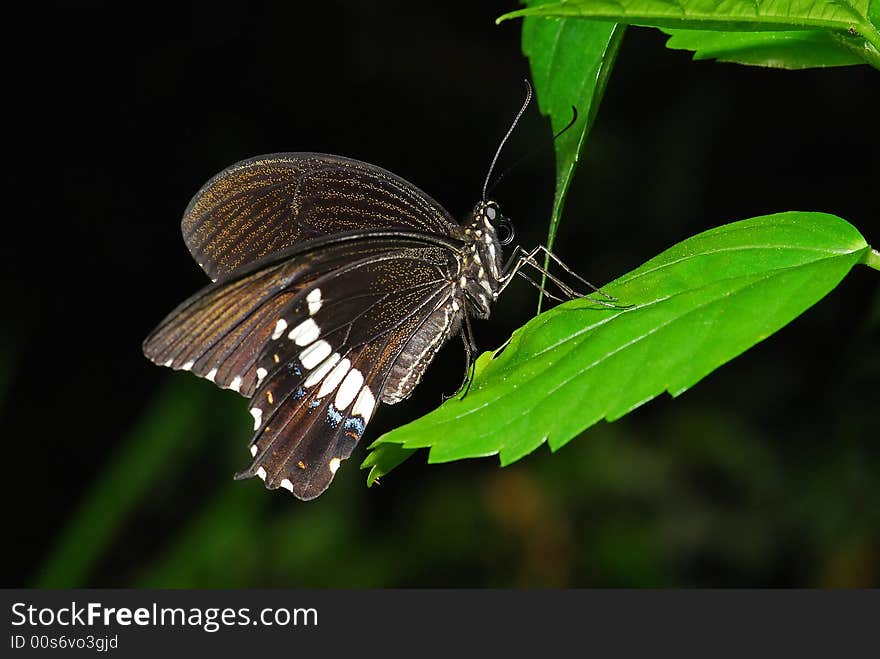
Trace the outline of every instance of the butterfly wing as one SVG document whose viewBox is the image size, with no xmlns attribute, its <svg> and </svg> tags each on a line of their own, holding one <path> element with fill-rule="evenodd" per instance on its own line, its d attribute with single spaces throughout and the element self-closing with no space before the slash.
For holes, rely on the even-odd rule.
<svg viewBox="0 0 880 659">
<path fill-rule="evenodd" d="M 349 263 L 375 258 L 400 248 L 400 240 L 358 237 L 352 241 L 305 243 L 294 252 L 265 265 L 259 262 L 203 289 L 184 302 L 168 315 L 147 338 L 143 345 L 144 354 L 155 363 L 179 370 L 186 370 L 248 397 L 252 394 L 256 383 L 256 361 L 267 342 L 271 340 L 282 309 L 289 305 L 300 291 L 318 278 Z"/>
<path fill-rule="evenodd" d="M 444 208 L 416 187 L 388 171 L 367 163 L 330 155 L 310 153 L 281 153 L 252 158 L 233 165 L 212 178 L 192 199 L 184 214 L 182 229 L 185 242 L 195 260 L 214 281 L 248 264 L 306 241 L 342 232 L 375 229 L 414 231 L 443 236 L 455 235 L 457 224 Z"/>
<path fill-rule="evenodd" d="M 143 352 L 152 362 L 179 370 L 186 370 L 214 382 L 222 388 L 230 388 L 246 396 L 252 393 L 255 381 L 254 363 L 262 347 L 271 337 L 271 321 L 292 298 L 298 289 L 296 282 L 287 282 L 294 277 L 283 264 L 221 285 L 211 285 L 184 302 L 168 315 L 144 341 Z"/>
<path fill-rule="evenodd" d="M 255 422 L 255 434 L 251 444 L 253 463 L 236 477 L 259 476 L 271 490 L 282 486 L 304 501 L 314 498 L 326 490 L 341 462 L 349 457 L 383 395 L 386 385 L 393 381 L 394 365 L 426 328 L 433 336 L 437 332 L 431 320 L 441 313 L 446 319 L 440 344 L 457 330 L 457 319 L 450 304 L 454 291 L 455 260 L 449 251 L 434 246 L 390 252 L 326 274 L 300 291 L 275 322 L 283 331 L 274 333 L 256 364 L 258 384 L 249 406 Z"/>
</svg>

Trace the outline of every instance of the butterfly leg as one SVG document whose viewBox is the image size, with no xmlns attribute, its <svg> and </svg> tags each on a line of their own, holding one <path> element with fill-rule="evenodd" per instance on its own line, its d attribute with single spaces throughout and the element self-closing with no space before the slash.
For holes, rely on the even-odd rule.
<svg viewBox="0 0 880 659">
<path fill-rule="evenodd" d="M 537 283 L 529 277 L 521 270 L 516 273 L 516 274 L 527 281 L 535 288 L 541 292 L 547 297 L 557 302 L 564 302 L 565 300 L 551 293 L 547 289 L 543 288 Z"/>
<path fill-rule="evenodd" d="M 466 369 L 465 378 L 459 391 L 463 390 L 460 400 L 465 398 L 472 384 L 475 372 L 475 360 L 474 358 L 478 351 L 474 338 L 469 315 L 465 313 L 462 336 L 465 347 L 466 357 Z"/>
<path fill-rule="evenodd" d="M 542 252 L 551 259 L 569 274 L 590 288 L 595 292 L 601 295 L 611 302 L 617 301 L 617 298 L 606 294 L 600 289 L 579 275 L 554 254 L 543 245 L 540 245 L 533 251 L 538 252 L 538 251 Z"/>
<path fill-rule="evenodd" d="M 463 341 L 465 353 L 465 375 L 460 386 L 452 395 L 443 395 L 443 402 L 458 395 L 461 391 L 461 401 L 466 396 L 469 390 L 473 379 L 475 362 L 474 357 L 478 350 L 474 340 L 469 316 L 465 313 L 465 319 L 460 334 Z"/>
<path fill-rule="evenodd" d="M 582 293 L 573 289 L 550 272 L 534 259 L 537 254 L 543 252 L 567 272 L 610 301 L 591 299 L 601 305 L 616 308 L 620 306 L 612 303 L 617 299 L 604 293 L 600 289 L 581 277 L 559 259 L 542 244 L 529 251 L 518 245 L 513 252 L 502 270 L 501 286 L 498 292 L 500 294 L 512 280 L 515 275 L 519 274 L 529 281 L 533 285 L 537 285 L 520 271 L 523 266 L 528 265 L 554 283 L 569 299 L 586 298 L 591 294 Z M 545 294 L 555 299 L 560 299 L 550 294 L 544 289 Z"/>
</svg>

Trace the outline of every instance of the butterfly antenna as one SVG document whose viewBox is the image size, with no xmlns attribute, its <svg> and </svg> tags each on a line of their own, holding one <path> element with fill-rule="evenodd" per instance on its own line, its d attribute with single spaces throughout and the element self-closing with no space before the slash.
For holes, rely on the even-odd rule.
<svg viewBox="0 0 880 659">
<path fill-rule="evenodd" d="M 526 78 L 524 82 L 526 86 L 526 96 L 521 108 L 516 115 L 510 127 L 499 145 L 491 162 L 482 190 L 482 200 L 486 201 L 488 187 L 491 176 L 500 154 L 506 142 L 511 135 L 521 117 L 525 111 L 532 98 L 532 87 Z"/>
<path fill-rule="evenodd" d="M 518 159 L 503 172 L 498 177 L 489 187 L 487 193 L 492 191 L 502 180 L 502 179 L 523 162 L 543 150 L 543 145 L 535 148 Z M 562 135 L 575 125 L 578 118 L 578 112 L 576 106 L 571 106 L 572 112 L 572 116 L 567 125 L 554 134 L 552 144 Z"/>
</svg>

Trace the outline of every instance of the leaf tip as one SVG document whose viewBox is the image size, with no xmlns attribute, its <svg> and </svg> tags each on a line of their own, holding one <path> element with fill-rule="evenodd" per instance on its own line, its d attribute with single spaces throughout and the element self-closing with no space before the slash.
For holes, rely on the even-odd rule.
<svg viewBox="0 0 880 659">
<path fill-rule="evenodd" d="M 523 12 L 526 10 L 517 10 L 510 12 L 506 13 L 500 16 L 495 19 L 495 24 L 499 25 L 503 22 L 510 20 L 516 19 L 524 16 Z"/>
<path fill-rule="evenodd" d="M 376 485 L 380 484 L 379 479 L 382 474 L 381 474 L 376 466 L 373 466 L 370 470 L 367 476 L 367 487 L 370 488 L 375 484 Z M 365 468 L 362 464 L 361 468 Z"/>
</svg>

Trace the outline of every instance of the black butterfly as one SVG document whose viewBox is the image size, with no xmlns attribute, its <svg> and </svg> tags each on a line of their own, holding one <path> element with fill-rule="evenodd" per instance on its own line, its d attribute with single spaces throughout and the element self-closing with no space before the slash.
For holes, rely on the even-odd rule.
<svg viewBox="0 0 880 659">
<path fill-rule="evenodd" d="M 327 489 L 342 460 L 348 459 L 380 402 L 395 404 L 409 396 L 443 343 L 461 332 L 469 358 L 473 349 L 468 317 L 487 318 L 498 295 L 525 263 L 535 266 L 534 255 L 519 248 L 504 262 L 501 247 L 512 239 L 512 230 L 495 202 L 484 197 L 460 224 L 443 207 L 415 186 L 379 167 L 343 157 L 311 153 L 282 153 L 245 160 L 216 175 L 193 197 L 182 219 L 183 238 L 193 257 L 214 282 L 173 310 L 143 343 L 144 354 L 157 364 L 188 371 L 247 397 L 254 422 L 251 465 L 235 478 L 260 477 L 268 489 L 285 488 L 304 501 L 315 498 Z"/>
</svg>

